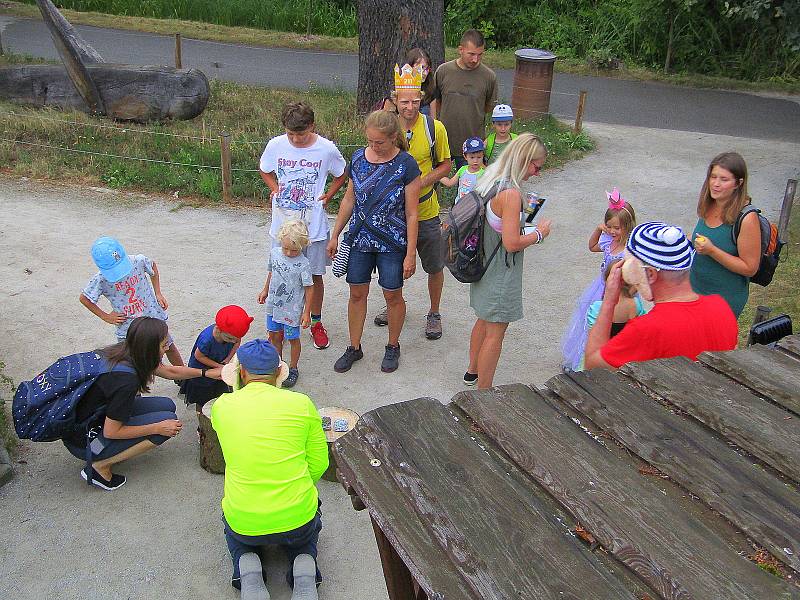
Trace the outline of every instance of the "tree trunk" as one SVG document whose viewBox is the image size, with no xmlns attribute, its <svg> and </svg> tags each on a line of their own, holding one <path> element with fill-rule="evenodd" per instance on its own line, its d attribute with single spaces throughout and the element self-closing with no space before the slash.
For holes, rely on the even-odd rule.
<svg viewBox="0 0 800 600">
<path fill-rule="evenodd" d="M 672 55 L 673 51 L 674 35 L 674 29 L 675 23 L 677 19 L 677 11 L 670 17 L 670 24 L 668 32 L 668 42 L 664 66 L 664 73 L 668 75 L 671 65 Z"/>
<path fill-rule="evenodd" d="M 388 94 L 393 87 L 393 69 L 395 64 L 401 62 L 406 52 L 413 47 L 421 47 L 431 55 L 433 70 L 444 61 L 444 33 L 443 28 L 444 0 L 397 0 L 393 2 L 382 0 L 357 0 L 359 35 L 359 67 L 357 109 L 361 114 L 369 112 L 373 105 Z"/>
<path fill-rule="evenodd" d="M 196 69 L 180 70 L 168 67 L 118 65 L 107 63 L 87 65 L 87 72 L 103 98 L 107 116 L 115 119 L 143 123 L 153 121 L 180 120 L 192 119 L 202 113 L 208 102 L 210 91 L 208 80 L 202 72 Z M 60 66 L 42 65 L 29 65 L 16 67 L 0 68 L 0 99 L 20 104 L 93 112 L 76 89 L 66 69 Z"/>
<path fill-rule="evenodd" d="M 103 63 L 103 59 L 74 29 L 58 10 L 50 0 L 37 0 L 43 19 L 50 31 L 53 42 L 74 85 L 88 107 L 91 113 L 105 115 L 106 109 L 103 98 L 87 69 L 87 65 Z"/>
</svg>

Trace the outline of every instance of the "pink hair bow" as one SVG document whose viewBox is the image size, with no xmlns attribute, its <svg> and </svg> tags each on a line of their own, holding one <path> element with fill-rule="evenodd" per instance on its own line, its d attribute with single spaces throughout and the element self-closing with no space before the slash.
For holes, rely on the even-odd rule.
<svg viewBox="0 0 800 600">
<path fill-rule="evenodd" d="M 606 193 L 609 204 L 609 208 L 615 210 L 621 210 L 625 208 L 626 202 L 621 196 L 619 191 L 617 187 L 614 187 L 611 193 L 607 192 Z"/>
</svg>

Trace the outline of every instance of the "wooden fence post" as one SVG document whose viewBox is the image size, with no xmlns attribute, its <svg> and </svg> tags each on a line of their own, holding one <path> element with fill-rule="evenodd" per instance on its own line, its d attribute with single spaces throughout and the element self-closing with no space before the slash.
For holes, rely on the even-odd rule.
<svg viewBox="0 0 800 600">
<path fill-rule="evenodd" d="M 580 92 L 578 105 L 576 115 L 574 126 L 574 133 L 580 133 L 582 130 L 582 123 L 586 100 L 587 94 L 587 90 L 581 90 Z"/>
<path fill-rule="evenodd" d="M 231 199 L 232 173 L 231 166 L 230 134 L 226 132 L 223 132 L 220 138 L 221 146 L 221 158 L 222 186 L 223 200 L 228 201 Z"/>
<path fill-rule="evenodd" d="M 0 56 L 4 55 L 3 45 L 2 44 L 2 31 L 0 31 Z"/>
<path fill-rule="evenodd" d="M 797 180 L 788 179 L 784 197 L 782 204 L 778 225 L 778 239 L 783 242 L 788 242 L 788 232 L 790 216 L 797 185 Z"/>
<path fill-rule="evenodd" d="M 175 37 L 175 69 L 182 69 L 182 53 L 181 34 L 176 32 Z"/>
</svg>

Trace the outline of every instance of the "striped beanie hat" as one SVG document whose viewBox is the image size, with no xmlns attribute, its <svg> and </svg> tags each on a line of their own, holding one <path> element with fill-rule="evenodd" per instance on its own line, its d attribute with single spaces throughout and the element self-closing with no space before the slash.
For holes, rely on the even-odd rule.
<svg viewBox="0 0 800 600">
<path fill-rule="evenodd" d="M 692 265 L 695 253 L 693 246 L 680 228 L 661 222 L 648 222 L 637 226 L 632 230 L 627 243 L 627 248 L 629 252 L 646 264 L 660 269 L 674 271 L 689 269 Z"/>
</svg>

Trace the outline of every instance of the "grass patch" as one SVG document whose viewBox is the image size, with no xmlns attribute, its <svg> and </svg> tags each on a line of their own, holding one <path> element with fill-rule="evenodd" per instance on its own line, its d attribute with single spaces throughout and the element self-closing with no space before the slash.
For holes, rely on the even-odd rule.
<svg viewBox="0 0 800 600">
<path fill-rule="evenodd" d="M 800 278 L 800 206 L 795 203 L 790 221 L 789 232 L 789 241 L 784 247 L 781 254 L 781 259 L 772 282 L 766 287 L 751 284 L 748 302 L 739 318 L 740 346 L 745 346 L 750 327 L 758 305 L 763 305 L 772 308 L 771 316 L 776 316 L 784 313 L 790 315 L 796 333 L 800 324 L 800 289 L 798 285 Z"/>
<path fill-rule="evenodd" d="M 219 136 L 223 131 L 232 134 L 233 195 L 239 200 L 262 205 L 268 201 L 267 189 L 257 171 L 259 158 L 268 139 L 283 132 L 279 113 L 286 101 L 304 99 L 315 109 L 318 132 L 336 143 L 348 160 L 355 149 L 363 145 L 363 118 L 355 113 L 355 96 L 348 92 L 318 88 L 301 91 L 260 88 L 212 80 L 209 105 L 203 115 L 193 120 L 149 125 L 123 124 L 77 112 L 30 108 L 0 102 L 0 163 L 2 171 L 11 175 L 63 181 L 68 180 L 106 186 L 115 189 L 154 192 L 219 201 L 221 195 L 220 150 Z M 515 131 L 535 131 L 551 151 L 546 167 L 553 167 L 582 156 L 594 147 L 587 134 L 573 134 L 568 127 L 554 118 L 533 122 L 515 121 Z M 184 164 L 180 166 L 139 160 L 135 158 Z M 0 67 L 15 60 L 0 56 Z M 331 209 L 335 210 L 338 202 L 332 202 Z"/>
<path fill-rule="evenodd" d="M 276 47 L 347 53 L 358 53 L 358 38 L 315 34 L 310 36 L 289 32 L 248 27 L 231 26 L 188 20 L 165 18 L 151 18 L 60 9 L 70 23 L 168 35 L 179 33 L 185 38 L 268 47 Z M 775 80 L 754 82 L 718 76 L 683 73 L 665 74 L 660 71 L 639 66 L 623 66 L 619 69 L 613 70 L 593 68 L 586 60 L 574 58 L 559 58 L 555 64 L 556 72 L 644 81 L 657 81 L 683 86 L 752 91 L 767 91 L 796 94 L 800 93 L 800 82 Z M 484 56 L 484 63 L 492 68 L 512 70 L 515 66 L 514 50 L 488 49 Z M 41 15 L 36 5 L 0 1 L 0 14 L 39 19 Z M 444 56 L 449 60 L 457 57 L 457 50 L 453 47 L 446 47 Z M 171 64 L 173 56 L 165 56 L 164 61 Z"/>
</svg>

